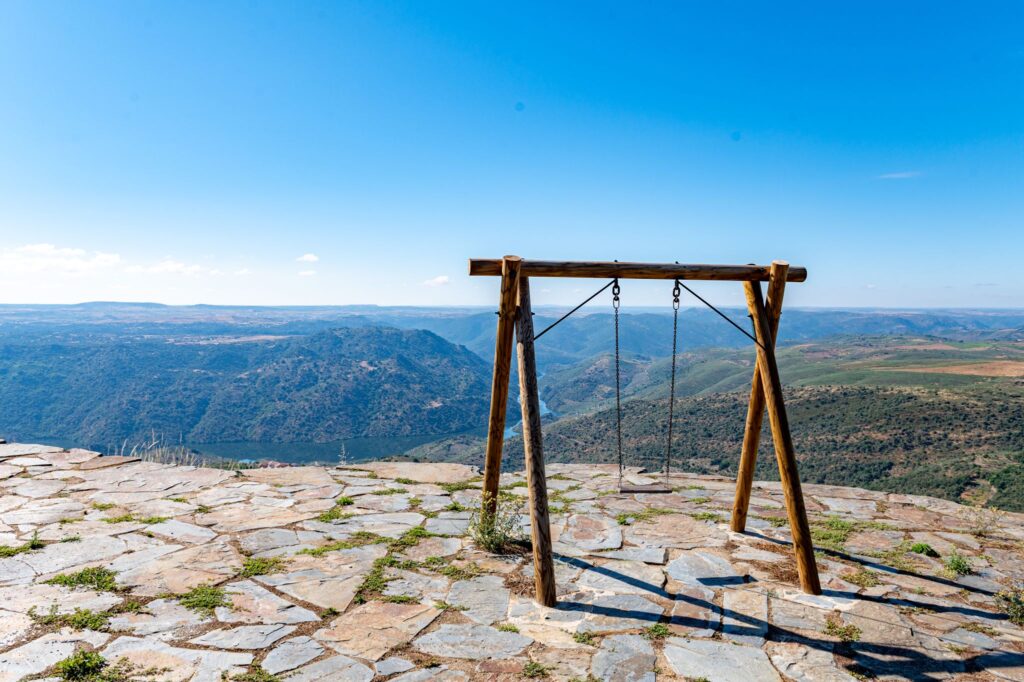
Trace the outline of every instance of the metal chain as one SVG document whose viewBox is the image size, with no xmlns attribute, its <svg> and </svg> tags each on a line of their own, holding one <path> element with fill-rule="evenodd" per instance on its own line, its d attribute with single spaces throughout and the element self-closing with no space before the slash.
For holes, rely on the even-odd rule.
<svg viewBox="0 0 1024 682">
<path fill-rule="evenodd" d="M 612 304 L 614 312 L 615 356 L 616 409 L 617 423 L 617 446 L 619 481 L 619 485 L 621 488 L 624 467 L 622 445 L 622 419 L 620 389 L 620 359 L 619 328 L 620 286 L 616 277 L 612 289 Z"/>
<path fill-rule="evenodd" d="M 668 421 L 668 434 L 664 469 L 666 484 L 668 483 L 670 475 L 670 468 L 673 437 L 674 407 L 676 380 L 676 365 L 678 330 L 678 322 L 680 303 L 681 286 L 679 280 L 676 279 L 673 290 L 673 309 L 674 313 L 673 326 L 673 339 L 671 369 L 670 394 Z"/>
</svg>

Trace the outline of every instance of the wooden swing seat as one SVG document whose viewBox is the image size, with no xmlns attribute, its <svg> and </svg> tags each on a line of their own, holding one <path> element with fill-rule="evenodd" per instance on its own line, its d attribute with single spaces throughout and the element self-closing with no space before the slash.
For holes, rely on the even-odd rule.
<svg viewBox="0 0 1024 682">
<path fill-rule="evenodd" d="M 619 487 L 619 492 L 625 494 L 641 494 L 664 493 L 673 493 L 672 487 L 663 483 L 653 483 L 651 484 L 621 484 Z"/>
</svg>

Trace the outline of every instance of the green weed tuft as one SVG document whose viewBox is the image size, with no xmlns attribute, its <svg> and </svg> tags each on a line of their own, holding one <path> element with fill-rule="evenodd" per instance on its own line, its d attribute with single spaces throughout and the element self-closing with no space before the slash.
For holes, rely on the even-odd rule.
<svg viewBox="0 0 1024 682">
<path fill-rule="evenodd" d="M 120 590 L 115 581 L 116 572 L 102 567 L 93 567 L 69 574 L 58 574 L 45 583 L 74 588 L 79 587 L 92 589 L 98 591 L 116 592 Z"/>
<path fill-rule="evenodd" d="M 107 662 L 99 653 L 80 650 L 69 657 L 60 661 L 55 665 L 54 670 L 62 679 L 72 681 L 84 681 L 93 679 L 108 666 Z"/>
<path fill-rule="evenodd" d="M 972 573 L 972 568 L 970 563 L 967 558 L 955 551 L 948 556 L 944 563 L 946 574 L 954 578 L 966 575 Z"/>
<path fill-rule="evenodd" d="M 258 575 L 263 575 L 282 572 L 286 568 L 288 561 L 282 557 L 269 557 L 257 558 L 251 557 L 246 559 L 243 565 L 240 575 L 243 577 L 250 577 Z"/>
<path fill-rule="evenodd" d="M 202 615 L 212 615 L 214 608 L 228 606 L 229 602 L 223 589 L 212 585 L 200 585 L 195 587 L 188 592 L 175 597 L 181 605 Z"/>
</svg>

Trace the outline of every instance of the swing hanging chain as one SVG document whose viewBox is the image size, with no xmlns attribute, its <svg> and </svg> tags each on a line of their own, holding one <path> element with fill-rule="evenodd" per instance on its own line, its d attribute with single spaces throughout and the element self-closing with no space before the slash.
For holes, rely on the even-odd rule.
<svg viewBox="0 0 1024 682">
<path fill-rule="evenodd" d="M 674 401 L 676 389 L 676 365 L 678 330 L 678 321 L 680 304 L 681 282 L 677 279 L 672 290 L 673 298 L 673 341 L 671 367 L 670 396 L 668 420 L 668 429 L 664 471 L 666 484 L 668 484 L 670 476 L 671 456 L 673 437 L 674 409 Z"/>
<path fill-rule="evenodd" d="M 764 350 L 763 344 L 754 336 L 709 302 L 687 286 L 677 280 L 677 284 L 688 292 L 721 317 Z"/>
<path fill-rule="evenodd" d="M 617 280 L 611 280 L 597 291 L 553 323 L 534 336 L 534 341 L 536 341 L 545 334 L 599 295 L 611 286 L 617 282 Z"/>
<path fill-rule="evenodd" d="M 612 304 L 614 312 L 615 369 L 616 394 L 617 440 L 617 448 L 619 483 L 621 489 L 623 474 L 622 427 L 622 419 L 620 391 L 620 358 L 619 327 L 620 287 L 617 278 L 612 281 Z"/>
</svg>

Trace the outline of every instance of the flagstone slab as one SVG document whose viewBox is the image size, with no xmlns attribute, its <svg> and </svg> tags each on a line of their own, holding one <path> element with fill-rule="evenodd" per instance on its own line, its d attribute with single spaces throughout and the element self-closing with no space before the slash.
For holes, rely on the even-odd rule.
<svg viewBox="0 0 1024 682">
<path fill-rule="evenodd" d="M 437 462 L 425 463 L 401 462 L 370 462 L 357 464 L 355 468 L 374 472 L 379 478 L 392 479 L 402 478 L 424 483 L 457 483 L 467 481 L 479 476 L 479 470 L 475 467 L 461 464 Z"/>
<path fill-rule="evenodd" d="M 14 494 L 5 494 L 0 496 L 0 520 L 4 519 L 4 513 L 17 508 L 30 501 L 29 498 L 21 497 Z"/>
<path fill-rule="evenodd" d="M 795 682 L 855 682 L 856 678 L 838 667 L 835 661 L 831 647 L 823 647 L 823 643 L 818 643 L 814 648 L 793 642 L 770 642 L 765 647 L 771 661 L 778 671 Z"/>
<path fill-rule="evenodd" d="M 342 612 L 348 607 L 376 559 L 383 557 L 387 551 L 383 545 L 371 545 L 363 547 L 327 553 L 321 556 L 298 555 L 290 559 L 287 569 L 283 572 L 257 576 L 254 580 L 296 599 L 324 608 L 333 608 Z"/>
<path fill-rule="evenodd" d="M 368 682 L 375 676 L 372 669 L 353 659 L 343 655 L 339 655 L 317 661 L 290 673 L 286 678 L 286 682 Z"/>
<path fill-rule="evenodd" d="M 500 576 L 485 575 L 467 580 L 458 581 L 452 584 L 447 599 L 448 603 L 463 608 L 463 615 L 477 623 L 488 625 L 505 620 L 508 612 L 510 593 Z"/>
<path fill-rule="evenodd" d="M 161 523 L 150 525 L 149 530 L 153 533 L 179 541 L 191 544 L 202 544 L 217 537 L 217 533 L 209 529 L 175 519 L 170 519 Z"/>
<path fill-rule="evenodd" d="M 662 588 L 665 582 L 665 572 L 659 567 L 636 561 L 609 560 L 586 568 L 575 581 L 576 587 L 597 591 L 611 592 L 619 594 L 664 595 Z"/>
<path fill-rule="evenodd" d="M 782 679 L 771 663 L 766 653 L 759 648 L 736 645 L 731 643 L 712 640 L 690 640 L 679 638 L 670 638 L 665 641 L 664 655 L 674 673 L 684 678 L 696 678 L 703 677 L 716 682 L 781 682 Z"/>
<path fill-rule="evenodd" d="M 636 594 L 609 594 L 577 593 L 566 598 L 564 604 L 560 604 L 560 609 L 583 611 L 584 616 L 576 629 L 581 632 L 602 633 L 645 628 L 659 621 L 665 610 L 663 607 L 644 597 Z"/>
<path fill-rule="evenodd" d="M 56 613 L 69 613 L 77 609 L 86 609 L 94 611 L 105 611 L 120 603 L 122 598 L 114 594 L 86 589 L 71 589 L 66 587 L 41 583 L 0 588 L 0 608 L 10 611 L 27 614 L 33 607 L 36 613 L 44 615 L 50 612 L 51 608 L 56 608 Z"/>
<path fill-rule="evenodd" d="M 56 632 L 47 633 L 32 641 L 0 654 L 0 682 L 14 682 L 42 672 L 51 666 L 73 654 L 82 644 L 94 647 L 100 646 L 110 638 L 108 634 L 91 631 L 74 631 L 68 628 L 64 628 Z"/>
<path fill-rule="evenodd" d="M 301 485 L 313 487 L 329 486 L 335 483 L 326 468 L 317 466 L 300 466 L 298 467 L 261 468 L 242 470 L 242 478 L 249 480 L 272 485 L 286 486 Z"/>
<path fill-rule="evenodd" d="M 329 627 L 316 631 L 313 636 L 320 642 L 340 653 L 368 660 L 378 660 L 390 650 L 409 641 L 441 614 L 440 610 L 431 604 L 411 604 L 380 602 L 369 602 L 359 606 L 334 620 Z"/>
<path fill-rule="evenodd" d="M 431 533 L 450 536 L 458 536 L 466 533 L 471 519 L 471 512 L 442 512 L 437 517 L 428 519 L 426 525 L 426 530 Z"/>
<path fill-rule="evenodd" d="M 625 528 L 624 538 L 633 545 L 653 545 L 683 549 L 724 547 L 728 540 L 728 532 L 715 525 L 698 521 L 685 514 L 671 514 L 658 516 L 648 521 L 636 522 Z"/>
<path fill-rule="evenodd" d="M 63 518 L 79 516 L 85 511 L 85 505 L 75 500 L 64 498 L 28 499 L 18 496 L 13 496 L 12 501 L 17 505 L 13 510 L 0 513 L 0 522 L 13 526 L 21 526 L 26 525 L 37 526 L 59 522 Z"/>
<path fill-rule="evenodd" d="M 383 594 L 389 597 L 410 597 L 426 603 L 432 603 L 447 600 L 451 581 L 442 576 L 427 575 L 413 571 L 391 568 L 387 568 L 385 575 L 389 580 Z"/>
<path fill-rule="evenodd" d="M 109 568 L 119 574 L 127 574 L 150 564 L 159 558 L 183 549 L 184 545 L 168 544 L 157 541 L 142 542 L 138 539 L 147 537 L 133 534 L 126 534 L 122 536 L 128 546 L 126 552 L 108 563 Z"/>
<path fill-rule="evenodd" d="M 127 464 L 141 461 L 141 458 L 129 456 L 103 456 L 94 458 L 80 464 L 79 471 L 87 471 L 121 466 Z"/>
<path fill-rule="evenodd" d="M 8 478 L 0 482 L 0 489 L 4 495 L 11 494 L 34 499 L 54 496 L 61 492 L 67 485 L 64 481 L 33 478 Z"/>
<path fill-rule="evenodd" d="M 164 641 L 170 641 L 187 637 L 195 629 L 213 620 L 183 606 L 176 599 L 156 599 L 148 603 L 143 611 L 136 613 L 124 613 L 113 616 L 110 621 L 110 630 L 124 632 L 143 637 L 151 637 Z"/>
<path fill-rule="evenodd" d="M 356 507 L 363 509 L 380 512 L 401 512 L 410 509 L 411 505 L 410 501 L 412 496 L 406 493 L 399 494 L 377 495 L 367 495 L 361 496 L 356 499 Z"/>
<path fill-rule="evenodd" d="M 666 566 L 665 571 L 668 576 L 686 585 L 716 588 L 735 586 L 742 584 L 744 580 L 743 576 L 739 574 L 730 562 L 718 555 L 707 552 L 694 551 L 685 552 Z"/>
<path fill-rule="evenodd" d="M 143 670 L 156 669 L 163 670 L 161 682 L 220 682 L 224 677 L 244 673 L 253 660 L 253 655 L 248 653 L 192 649 L 172 646 L 156 638 L 141 638 L 123 635 L 102 649 L 102 655 L 108 660 L 126 659 L 129 663 Z"/>
<path fill-rule="evenodd" d="M 532 643 L 532 639 L 518 633 L 501 631 L 489 626 L 481 625 L 458 625 L 446 624 L 431 632 L 413 641 L 413 648 L 424 653 L 441 657 L 477 660 L 510 658 L 521 653 Z"/>
<path fill-rule="evenodd" d="M 596 679 L 612 682 L 654 682 L 657 657 L 650 642 L 639 635 L 615 635 L 604 638 L 599 649 L 592 659 L 591 670 Z"/>
<path fill-rule="evenodd" d="M 4 443 L 0 445 L 0 460 L 4 460 L 9 458 L 28 455 L 38 455 L 48 453 L 58 453 L 63 451 L 63 448 L 37 444 Z"/>
<path fill-rule="evenodd" d="M 324 647 L 309 636 L 298 636 L 284 641 L 277 644 L 264 659 L 261 664 L 264 671 L 273 675 L 292 670 L 317 658 L 325 651 Z"/>
<path fill-rule="evenodd" d="M 291 625 L 251 625 L 225 629 L 218 629 L 210 631 L 188 641 L 193 644 L 224 649 L 239 649 L 250 650 L 268 648 L 275 642 L 292 633 L 296 628 Z"/>
<path fill-rule="evenodd" d="M 0 559 L 0 586 L 9 585 L 18 585 L 30 583 L 36 576 L 36 572 L 28 565 L 15 557 L 13 558 Z"/>
<path fill-rule="evenodd" d="M 218 540 L 172 552 L 118 574 L 116 579 L 119 585 L 131 588 L 134 593 L 145 596 L 157 596 L 165 593 L 180 594 L 202 584 L 218 584 L 236 574 L 242 568 L 242 558 L 235 548 L 226 542 Z"/>
<path fill-rule="evenodd" d="M 595 515 L 574 514 L 569 516 L 568 522 L 565 529 L 559 537 L 559 542 L 573 546 L 583 550 L 592 551 L 618 549 L 622 544 L 622 534 L 621 527 L 614 518 L 604 515 Z"/>
<path fill-rule="evenodd" d="M 445 666 L 439 666 L 435 668 L 414 670 L 394 678 L 389 682 L 461 682 L 470 679 L 468 674 L 463 671 L 450 669 Z"/>
<path fill-rule="evenodd" d="M 595 557 L 615 559 L 630 561 L 638 561 L 654 565 L 664 565 L 667 560 L 667 550 L 665 547 L 649 546 L 641 546 L 639 547 L 626 547 L 613 551 L 600 551 L 591 555 Z"/>
<path fill-rule="evenodd" d="M 713 636 L 720 626 L 722 618 L 721 610 L 715 603 L 715 592 L 709 588 L 685 585 L 678 590 L 673 606 L 669 628 L 674 632 L 688 636 L 709 638 Z"/>
<path fill-rule="evenodd" d="M 24 638 L 35 626 L 35 621 L 25 613 L 18 612 L 0 609 L 0 649 L 5 648 Z"/>
<path fill-rule="evenodd" d="M 368 532 L 392 538 L 397 538 L 411 528 L 422 524 L 426 517 L 416 512 L 395 512 L 393 513 L 369 513 L 353 517 L 336 524 L 333 529 L 335 536 L 339 537 L 358 532 Z"/>
<path fill-rule="evenodd" d="M 288 526 L 294 523 L 312 518 L 317 515 L 317 511 L 300 511 L 293 509 L 262 505 L 237 503 L 220 507 L 202 516 L 201 521 L 203 525 L 209 526 L 218 533 L 235 533 L 263 528 Z"/>
<path fill-rule="evenodd" d="M 388 676 L 408 671 L 415 667 L 413 663 L 407 659 L 395 656 L 379 661 L 375 665 L 375 670 L 378 676 Z"/>
<path fill-rule="evenodd" d="M 128 548 L 126 541 L 117 537 L 100 536 L 91 538 L 88 542 L 60 543 L 48 545 L 41 549 L 19 555 L 18 560 L 31 567 L 37 575 L 49 575 L 86 564 L 109 560 L 126 552 Z"/>
<path fill-rule="evenodd" d="M 723 637 L 739 644 L 756 647 L 763 647 L 768 630 L 768 598 L 764 592 L 750 589 L 726 589 L 723 596 Z"/>
<path fill-rule="evenodd" d="M 321 620 L 316 614 L 307 609 L 289 602 L 250 580 L 244 580 L 223 586 L 230 607 L 216 607 L 215 613 L 219 621 L 227 623 L 294 624 Z"/>
<path fill-rule="evenodd" d="M 448 557 L 456 554 L 463 548 L 463 539 L 456 537 L 428 537 L 421 540 L 415 545 L 403 551 L 403 556 L 411 560 L 422 561 L 432 557 Z"/>
</svg>

